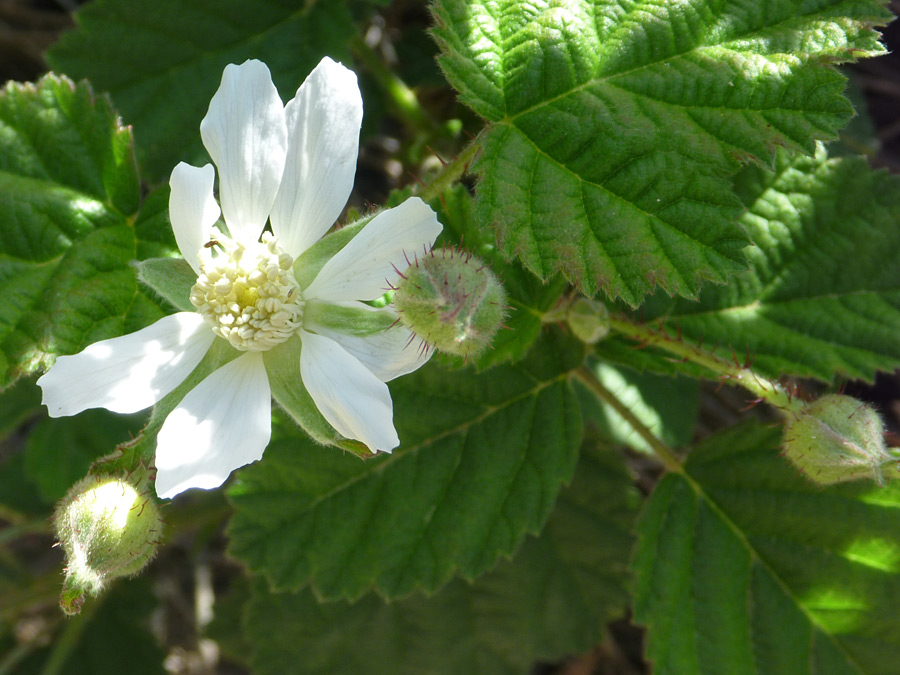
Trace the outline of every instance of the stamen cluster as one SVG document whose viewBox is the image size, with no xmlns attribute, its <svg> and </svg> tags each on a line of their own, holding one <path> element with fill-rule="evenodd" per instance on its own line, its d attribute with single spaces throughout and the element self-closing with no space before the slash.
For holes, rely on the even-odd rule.
<svg viewBox="0 0 900 675">
<path fill-rule="evenodd" d="M 218 335 L 226 339 L 235 348 L 245 351 L 265 351 L 287 340 L 302 325 L 303 305 L 301 290 L 292 273 L 293 258 L 280 249 L 276 238 L 269 233 L 264 233 L 261 241 L 248 245 L 233 241 L 215 230 L 208 247 L 201 251 L 201 273 L 191 290 L 190 301 Z"/>
</svg>

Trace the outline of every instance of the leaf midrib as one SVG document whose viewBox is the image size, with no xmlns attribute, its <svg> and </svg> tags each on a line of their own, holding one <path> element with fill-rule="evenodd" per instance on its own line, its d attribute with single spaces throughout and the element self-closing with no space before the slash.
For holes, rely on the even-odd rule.
<svg viewBox="0 0 900 675">
<path fill-rule="evenodd" d="M 593 77 L 581 84 L 575 86 L 564 92 L 540 102 L 528 108 L 517 112 L 513 116 L 507 115 L 496 122 L 512 123 L 518 118 L 564 98 L 572 94 L 583 90 L 595 84 L 602 84 L 613 79 L 629 75 L 654 66 L 670 62 L 710 48 L 723 48 L 723 43 L 715 43 L 698 45 L 687 50 L 669 55 L 659 59 L 646 62 L 629 69 L 607 74 L 602 77 Z M 784 24 L 802 17 L 815 17 L 822 11 L 818 11 L 795 15 L 777 23 L 770 24 L 761 29 L 735 35 L 728 42 L 755 37 L 761 37 L 764 31 L 776 30 Z M 505 43 L 502 50 L 504 55 L 508 52 Z M 503 43 L 512 40 L 511 36 L 503 39 Z M 769 53 L 757 55 L 768 59 Z M 506 100 L 506 91 L 501 91 L 504 101 Z M 747 110 L 736 108 L 732 110 Z M 810 54 L 811 59 L 815 56 Z M 639 95 L 631 92 L 635 96 Z"/>
<path fill-rule="evenodd" d="M 688 471 L 683 464 L 678 474 L 684 480 L 695 494 L 698 500 L 702 500 L 732 533 L 746 550 L 752 562 L 759 564 L 778 586 L 785 595 L 807 620 L 812 628 L 820 633 L 846 658 L 847 662 L 851 664 L 861 673 L 865 672 L 852 656 L 847 651 L 837 637 L 824 628 L 798 599 L 784 581 L 756 550 L 745 534 L 710 495 L 706 493 L 700 484 Z"/>
<path fill-rule="evenodd" d="M 414 444 L 398 448 L 388 458 L 374 466 L 370 471 L 360 471 L 312 500 L 301 509 L 294 512 L 275 522 L 288 523 L 305 514 L 312 512 L 322 503 L 349 488 L 358 482 L 377 474 L 409 453 L 414 453 L 443 439 L 461 433 L 466 433 L 472 427 L 482 422 L 494 414 L 524 399 L 535 396 L 550 386 L 569 379 L 572 370 L 568 370 L 549 380 L 541 381 L 535 386 L 499 404 L 487 406 L 482 413 L 459 424 L 430 437 L 425 438 Z M 290 489 L 265 492 L 270 496 L 287 495 L 296 496 L 295 491 Z"/>
</svg>

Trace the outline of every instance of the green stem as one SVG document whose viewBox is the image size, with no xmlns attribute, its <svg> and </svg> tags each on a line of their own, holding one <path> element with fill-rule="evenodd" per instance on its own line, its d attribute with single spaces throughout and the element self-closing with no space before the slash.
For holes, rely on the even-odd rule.
<svg viewBox="0 0 900 675">
<path fill-rule="evenodd" d="M 599 381 L 592 371 L 583 365 L 574 372 L 574 377 L 583 383 L 595 396 L 615 410 L 651 448 L 666 468 L 671 471 L 682 473 L 684 469 L 682 463 L 672 450 L 656 437 L 650 429 L 625 405 Z"/>
<path fill-rule="evenodd" d="M 740 366 L 736 362 L 721 358 L 705 350 L 680 338 L 671 337 L 662 327 L 656 331 L 645 323 L 634 322 L 622 316 L 610 315 L 610 328 L 647 346 L 658 347 L 684 360 L 692 362 L 731 382 L 744 388 L 762 400 L 766 401 L 784 414 L 801 412 L 803 405 L 802 401 L 793 397 L 790 392 L 776 382 L 762 377 L 749 368 Z"/>
<path fill-rule="evenodd" d="M 429 184 L 420 190 L 418 194 L 424 201 L 431 201 L 439 196 L 454 183 L 458 181 L 467 171 L 469 165 L 479 151 L 480 147 L 476 142 L 472 142 L 461 151 L 454 160 L 444 165 L 441 171 L 431 180 Z"/>
<path fill-rule="evenodd" d="M 351 41 L 350 45 L 354 56 L 357 60 L 372 76 L 380 88 L 388 97 L 389 104 L 393 112 L 407 124 L 416 129 L 427 130 L 431 135 L 440 132 L 440 127 L 425 111 L 421 106 L 414 92 L 385 64 L 376 51 L 367 44 L 362 36 L 356 35 Z"/>
<path fill-rule="evenodd" d="M 102 595 L 86 603 L 82 612 L 78 615 L 66 620 L 62 632 L 55 644 L 50 656 L 44 666 L 41 675 L 58 675 L 62 670 L 72 652 L 78 644 L 82 634 L 96 613 L 102 602 Z"/>
</svg>

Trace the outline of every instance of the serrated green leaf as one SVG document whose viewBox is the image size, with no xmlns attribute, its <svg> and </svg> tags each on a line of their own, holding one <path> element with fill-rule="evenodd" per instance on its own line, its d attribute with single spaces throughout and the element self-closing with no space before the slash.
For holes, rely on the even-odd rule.
<svg viewBox="0 0 900 675">
<path fill-rule="evenodd" d="M 140 190 L 133 156 L 130 130 L 123 127 L 105 99 L 97 99 L 85 83 L 77 85 L 51 74 L 35 85 L 8 84 L 0 99 L 0 294 L 5 299 L 0 305 L 0 387 L 8 386 L 20 376 L 47 365 L 54 355 L 76 352 L 91 342 L 138 329 L 163 316 L 159 305 L 140 292 L 129 264 L 138 246 L 132 221 L 139 204 Z"/>
<path fill-rule="evenodd" d="M 632 520 L 637 496 L 621 460 L 613 454 L 585 448 L 572 485 L 561 492 L 556 506 L 539 539 L 528 538 L 512 561 L 506 561 L 471 585 L 456 579 L 432 598 L 413 597 L 388 604 L 370 595 L 351 605 L 344 602 L 318 604 L 311 592 L 273 595 L 258 585 L 244 620 L 254 649 L 252 663 L 259 675 L 293 673 L 338 675 L 355 673 L 390 674 L 526 673 L 537 658 L 552 660 L 585 650 L 599 642 L 605 623 L 625 609 L 624 571 L 630 554 Z"/>
<path fill-rule="evenodd" d="M 284 100 L 291 99 L 304 78 L 324 55 L 349 63 L 346 41 L 354 32 L 353 22 L 343 1 L 301 2 L 294 0 L 260 0 L 250 3 L 239 0 L 99 0 L 83 7 L 76 15 L 77 28 L 67 34 L 47 53 L 52 67 L 74 78 L 88 78 L 97 88 L 109 92 L 118 109 L 137 131 L 138 154 L 146 178 L 153 183 L 165 179 L 180 159 L 199 165 L 208 161 L 201 145 L 199 126 L 226 65 L 255 57 L 267 63 Z"/>
<path fill-rule="evenodd" d="M 780 153 L 775 173 L 750 167 L 737 176 L 736 185 L 749 210 L 741 220 L 756 244 L 747 252 L 752 268 L 728 287 L 705 288 L 698 303 L 679 302 L 663 311 L 670 326 L 678 325 L 683 338 L 715 346 L 722 358 L 749 357 L 755 370 L 767 376 L 796 375 L 830 381 L 839 376 L 871 380 L 877 370 L 892 371 L 900 366 L 900 239 L 900 178 L 868 167 L 862 158 L 850 157 L 829 159 L 822 148 L 814 158 L 792 158 Z"/>
<path fill-rule="evenodd" d="M 641 374 L 625 368 L 618 368 L 610 364 L 594 362 L 590 366 L 591 370 L 605 388 L 615 395 L 653 434 L 668 446 L 677 447 L 688 444 L 692 438 L 699 406 L 699 384 L 696 380 L 684 377 L 667 377 L 649 373 Z M 649 453 L 653 450 L 614 409 L 602 402 L 585 390 L 580 388 L 585 418 L 598 426 L 604 437 L 612 441 Z"/>
<path fill-rule="evenodd" d="M 478 204 L 481 221 L 496 224 L 504 250 L 543 278 L 558 270 L 590 295 L 598 287 L 634 306 L 657 285 L 671 294 L 696 297 L 701 279 L 723 282 L 739 268 L 744 237 L 733 221 L 739 210 L 728 184 L 718 177 L 746 159 L 769 163 L 777 146 L 812 152 L 814 139 L 831 138 L 853 113 L 842 93 L 845 81 L 831 64 L 884 52 L 870 26 L 891 20 L 880 0 L 847 3 L 842 0 L 824 0 L 804 7 L 787 0 L 748 3 L 735 0 L 697 0 L 692 2 L 575 0 L 567 3 L 470 0 L 442 0 L 436 4 L 436 36 L 442 48 L 441 66 L 463 100 L 491 123 L 479 140 L 484 150 L 474 168 L 479 175 Z"/>
<path fill-rule="evenodd" d="M 268 578 L 275 589 L 296 589 L 310 582 L 321 596 L 354 598 L 372 587 L 387 597 L 399 597 L 419 588 L 432 593 L 458 572 L 470 579 L 490 568 L 500 555 L 510 555 L 526 534 L 539 531 L 551 509 L 562 482 L 568 480 L 574 467 L 581 431 L 579 406 L 567 374 L 581 362 L 581 347 L 555 334 L 516 367 L 500 367 L 478 377 L 470 371 L 445 372 L 432 365 L 391 383 L 395 421 L 402 445 L 391 454 L 366 461 L 312 445 L 305 438 L 270 444 L 265 461 L 241 471 L 229 495 L 237 510 L 230 526 L 230 551 Z"/>
<path fill-rule="evenodd" d="M 684 474 L 670 474 L 657 486 L 641 518 L 635 564 L 635 618 L 648 626 L 648 654 L 657 673 L 723 672 L 768 675 L 806 673 L 894 673 L 900 651 L 900 624 L 896 619 L 896 598 L 900 596 L 900 546 L 895 535 L 900 525 L 900 485 L 849 484 L 824 490 L 801 477 L 778 453 L 781 431 L 747 424 L 710 439 L 691 453 Z"/>
</svg>

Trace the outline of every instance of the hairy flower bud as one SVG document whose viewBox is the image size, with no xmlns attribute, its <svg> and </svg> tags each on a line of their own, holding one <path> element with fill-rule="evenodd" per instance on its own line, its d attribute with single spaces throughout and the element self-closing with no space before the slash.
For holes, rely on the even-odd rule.
<svg viewBox="0 0 900 675">
<path fill-rule="evenodd" d="M 822 485 L 868 478 L 882 483 L 885 475 L 894 476 L 898 474 L 898 458 L 886 448 L 883 437 L 884 429 L 882 420 L 874 409 L 863 402 L 849 396 L 832 394 L 824 396 L 805 406 L 801 413 L 787 420 L 784 436 L 784 455 L 811 480 Z"/>
<path fill-rule="evenodd" d="M 74 486 L 58 505 L 55 514 L 56 533 L 67 557 L 66 577 L 59 603 L 67 614 L 79 614 L 85 592 L 96 596 L 108 580 L 138 573 L 155 555 L 161 531 L 161 521 L 158 508 L 153 498 L 142 494 L 129 482 L 112 476 L 97 476 L 89 475 Z"/>
<path fill-rule="evenodd" d="M 465 357 L 476 355 L 489 345 L 502 323 L 505 311 L 505 292 L 493 272 L 476 257 L 455 249 L 434 250 L 413 262 L 404 273 L 394 296 L 394 304 L 403 322 L 430 346 L 448 353 Z"/>
</svg>

